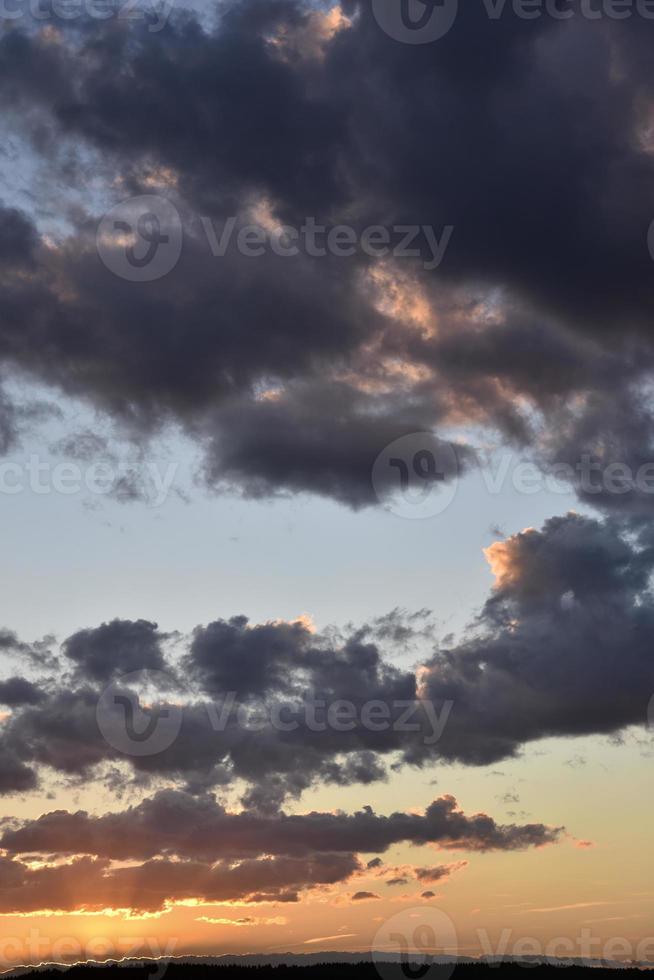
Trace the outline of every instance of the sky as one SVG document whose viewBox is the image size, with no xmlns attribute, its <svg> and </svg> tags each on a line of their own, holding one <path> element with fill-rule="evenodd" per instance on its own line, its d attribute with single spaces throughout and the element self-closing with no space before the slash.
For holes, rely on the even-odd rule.
<svg viewBox="0 0 654 980">
<path fill-rule="evenodd" d="M 146 955 L 402 951 L 654 962 L 651 834 L 654 703 L 653 379 L 654 209 L 652 18 L 646 4 L 508 4 L 370 0 L 223 0 L 125 6 L 88 0 L 15 1 L 0 8 L 0 600 L 0 966 Z"/>
</svg>

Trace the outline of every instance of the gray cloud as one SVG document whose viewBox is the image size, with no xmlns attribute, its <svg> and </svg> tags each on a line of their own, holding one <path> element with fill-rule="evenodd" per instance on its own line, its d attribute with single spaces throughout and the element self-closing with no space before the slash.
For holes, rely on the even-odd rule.
<svg viewBox="0 0 654 980">
<path fill-rule="evenodd" d="M 380 896 L 372 892 L 368 891 L 358 891 L 351 896 L 351 902 L 356 902 L 372 900 L 379 900 Z"/>
<path fill-rule="evenodd" d="M 498 577 L 497 586 L 481 613 L 478 635 L 433 657 L 425 676 L 425 695 L 437 701 L 451 697 L 456 705 L 438 750 L 448 757 L 483 764 L 516 754 L 523 743 L 545 737 L 615 732 L 629 725 L 645 724 L 649 694 L 654 688 L 654 665 L 650 654 L 654 623 L 654 605 L 649 584 L 654 554 L 649 546 L 621 533 L 619 525 L 572 515 L 547 521 L 542 530 L 528 530 L 492 547 L 488 554 Z"/>
<path fill-rule="evenodd" d="M 645 238 L 654 208 L 652 168 L 643 108 L 653 80 L 634 21 L 523 20 L 508 9 L 500 24 L 489 19 L 480 5 L 459 12 L 456 26 L 434 51 L 396 43 L 381 31 L 366 3 L 344 2 L 351 26 L 306 47 L 316 12 L 303 2 L 232 0 L 213 32 L 198 25 L 191 15 L 173 16 L 162 31 L 83 19 L 63 28 L 59 45 L 17 26 L 0 41 L 0 88 L 13 128 L 28 120 L 35 154 L 48 154 L 63 139 L 100 159 L 108 180 L 131 194 L 162 192 L 178 205 L 185 225 L 184 253 L 174 272 L 144 291 L 116 278 L 98 261 L 92 201 L 64 215 L 72 230 L 58 247 L 45 247 L 27 217 L 7 207 L 0 211 L 0 255 L 11 255 L 0 282 L 0 359 L 97 406 L 128 425 L 132 436 L 176 422 L 205 447 L 204 478 L 215 489 L 236 488 L 253 497 L 309 491 L 357 508 L 377 503 L 370 485 L 370 466 L 384 446 L 405 433 L 436 429 L 455 418 L 491 426 L 510 444 L 533 450 L 543 467 L 601 449 L 605 461 L 649 462 L 654 448 L 649 400 L 642 394 L 653 368 L 649 323 L 654 284 Z M 264 201 L 279 221 L 299 226 L 309 215 L 326 224 L 346 220 L 358 230 L 377 224 L 455 225 L 443 267 L 427 273 L 417 261 L 382 263 L 362 253 L 351 257 L 210 255 L 197 219 L 200 213 L 221 227 L 230 214 L 243 226 L 254 203 Z M 589 503 L 608 508 L 650 510 L 648 494 L 587 496 Z M 56 179 L 76 181 L 77 169 L 68 161 Z M 433 316 L 416 313 L 411 300 L 433 305 Z M 472 453 L 463 446 L 459 465 L 470 465 Z M 614 79 L 615 58 L 623 66 L 619 85 Z"/>
<path fill-rule="evenodd" d="M 36 685 L 24 678 L 20 677 L 12 677 L 5 681 L 0 681 L 0 704 L 10 707 L 17 707 L 28 704 L 32 705 L 37 704 L 44 699 L 45 695 Z"/>
<path fill-rule="evenodd" d="M 97 682 L 108 682 L 112 677 L 138 670 L 163 670 L 165 664 L 160 642 L 166 637 L 158 632 L 157 625 L 143 620 L 135 622 L 115 620 L 97 628 L 79 631 L 70 637 L 63 645 L 64 655 L 76 665 L 76 676 Z"/>
<path fill-rule="evenodd" d="M 164 791 L 123 812 L 94 817 L 84 812 L 56 811 L 24 823 L 20 829 L 6 830 L 0 839 L 0 846 L 10 854 L 85 854 L 114 860 L 149 859 L 160 854 L 207 862 L 268 855 L 303 857 L 321 853 L 383 851 L 400 842 L 476 851 L 515 850 L 555 843 L 562 828 L 549 828 L 541 824 L 499 825 L 487 814 L 464 815 L 453 797 L 444 797 L 431 803 L 423 815 L 396 812 L 387 817 L 376 814 L 368 807 L 352 815 L 313 812 L 305 815 L 228 813 L 211 798 L 197 798 L 175 791 Z M 429 881 L 449 875 L 456 866 L 451 865 L 422 870 L 417 877 Z"/>
<path fill-rule="evenodd" d="M 648 530 L 635 532 L 614 519 L 600 521 L 571 514 L 493 545 L 487 552 L 498 581 L 473 628 L 460 643 L 438 649 L 414 670 L 391 664 L 373 638 L 376 625 L 342 635 L 313 633 L 303 622 L 251 625 L 243 616 L 199 626 L 174 659 L 167 658 L 155 625 L 117 621 L 70 637 L 63 645 L 64 661 L 74 668 L 63 684 L 50 678 L 38 703 L 16 704 L 3 724 L 3 745 L 29 770 L 50 769 L 75 777 L 90 776 L 107 763 L 128 762 L 140 780 L 171 779 L 200 796 L 210 788 L 237 779 L 244 783 L 244 803 L 251 810 L 274 815 L 288 795 L 298 797 L 313 784 L 366 784 L 385 778 L 387 765 L 433 766 L 455 760 L 468 765 L 485 765 L 517 754 L 525 744 L 545 737 L 616 733 L 630 725 L 645 724 L 654 675 L 650 653 L 654 626 L 654 607 L 650 587 L 654 554 Z M 97 719 L 98 699 L 107 680 L 115 677 L 115 691 L 126 703 L 136 698 L 136 688 L 120 674 L 143 669 L 163 670 L 165 680 L 140 709 L 152 725 L 181 698 L 179 730 L 173 740 L 154 755 L 125 755 L 102 736 Z M 369 723 L 370 705 L 382 705 L 384 724 Z M 348 715 L 346 724 L 333 712 L 344 702 Z"/>
<path fill-rule="evenodd" d="M 0 857 L 0 911 L 4 914 L 20 914 L 39 911 L 99 911 L 109 908 L 148 912 L 160 911 L 177 902 L 192 900 L 216 903 L 233 901 L 246 902 L 297 902 L 302 891 L 347 880 L 359 867 L 352 855 L 320 854 L 307 859 L 274 858 L 257 861 L 245 860 L 233 865 L 208 865 L 195 862 L 177 862 L 155 860 L 127 868 L 111 868 L 107 861 L 81 857 L 66 865 L 53 865 L 34 869 L 16 860 Z"/>
</svg>

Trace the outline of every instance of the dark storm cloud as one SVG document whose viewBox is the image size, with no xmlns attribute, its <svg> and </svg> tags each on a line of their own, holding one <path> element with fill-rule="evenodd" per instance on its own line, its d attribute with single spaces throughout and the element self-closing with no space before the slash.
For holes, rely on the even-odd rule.
<svg viewBox="0 0 654 980">
<path fill-rule="evenodd" d="M 58 247 L 36 247 L 34 229 L 16 212 L 0 213 L 0 238 L 17 258 L 20 275 L 4 275 L 0 303 L 0 356 L 146 430 L 176 420 L 207 449 L 203 474 L 212 487 L 236 487 L 253 496 L 309 491 L 358 507 L 373 503 L 369 467 L 382 448 L 401 434 L 437 427 L 453 414 L 497 427 L 509 441 L 536 448 L 542 463 L 578 457 L 604 435 L 609 460 L 652 458 L 651 411 L 639 388 L 653 369 L 649 325 L 654 279 L 645 238 L 654 211 L 653 156 L 647 143 L 652 74 L 635 22 L 517 18 L 508 8 L 500 20 L 490 19 L 481 3 L 462 5 L 454 29 L 436 45 L 403 45 L 384 35 L 367 4 L 344 3 L 350 25 L 320 37 L 315 12 L 300 3 L 243 0 L 226 5 L 220 26 L 210 33 L 185 14 L 155 34 L 144 26 L 80 21 L 60 31 L 59 39 L 12 29 L 0 41 L 0 89 L 15 127 L 28 118 L 38 151 L 64 137 L 97 154 L 125 193 L 162 192 L 179 204 L 186 230 L 182 260 L 169 276 L 142 289 L 111 276 L 95 254 L 96 217 L 73 213 L 74 232 Z M 344 258 L 211 256 L 196 216 L 203 213 L 220 229 L 230 213 L 246 224 L 249 208 L 265 201 L 277 220 L 299 226 L 310 214 L 326 225 L 345 220 L 359 230 L 372 224 L 455 225 L 442 267 L 428 273 L 416 262 L 382 264 L 362 254 Z M 431 303 L 438 331 L 407 327 L 406 291 Z M 634 494 L 589 501 L 605 507 L 649 507 L 649 498 Z M 546 434 L 533 432 L 533 411 L 557 421 Z M 146 175 L 164 174 L 158 187 Z"/>
<path fill-rule="evenodd" d="M 478 851 L 522 849 L 556 843 L 563 829 L 542 825 L 499 825 L 485 813 L 467 817 L 450 796 L 433 802 L 424 815 L 399 813 L 379 817 L 369 808 L 349 816 L 344 813 L 277 814 L 273 819 L 245 812 L 229 813 L 210 796 L 200 798 L 168 789 L 124 811 L 94 817 L 85 812 L 54 811 L 5 832 L 0 841 L 0 910 L 3 914 L 107 908 L 157 911 L 179 902 L 296 902 L 309 890 L 339 884 L 366 873 L 357 851 L 384 850 L 399 842 L 454 846 Z M 20 854 L 33 858 L 40 853 L 46 860 L 35 867 L 20 860 Z M 369 892 L 357 892 L 353 901 L 371 897 Z M 113 862 L 131 862 L 126 868 Z"/>
<path fill-rule="evenodd" d="M 539 824 L 499 825 L 488 814 L 465 815 L 453 797 L 444 797 L 431 803 L 423 815 L 396 812 L 387 817 L 376 814 L 368 807 L 352 815 L 314 812 L 302 815 L 277 814 L 272 818 L 247 812 L 229 813 L 209 796 L 200 799 L 174 791 L 164 791 L 122 812 L 93 817 L 85 812 L 56 811 L 24 824 L 20 829 L 5 831 L 0 840 L 0 846 L 10 854 L 86 854 L 114 860 L 146 860 L 160 854 L 207 862 L 270 855 L 302 858 L 324 853 L 385 851 L 400 842 L 482 852 L 496 850 L 509 851 L 555 843 L 562 829 Z M 426 882 L 446 877 L 459 866 L 450 865 L 435 869 L 424 869 Z"/>
<path fill-rule="evenodd" d="M 377 502 L 371 478 L 373 463 L 383 448 L 403 436 L 421 429 L 441 413 L 436 405 L 426 399 L 406 406 L 398 399 L 375 398 L 355 390 L 351 385 L 338 381 L 327 384 L 317 380 L 309 384 L 291 386 L 277 397 L 252 403 L 241 401 L 226 406 L 216 417 L 217 434 L 212 438 L 204 474 L 208 485 L 216 487 L 240 487 L 251 498 L 272 496 L 277 492 L 309 492 L 334 499 L 355 508 L 372 505 Z M 466 469 L 475 457 L 470 449 L 464 445 L 457 447 L 457 471 L 452 465 L 443 475 L 449 480 Z"/>
<path fill-rule="evenodd" d="M 31 644 L 21 641 L 13 631 L 0 627 L 0 650 L 5 660 L 12 660 L 20 662 L 23 670 L 27 663 L 40 671 L 42 675 L 55 667 L 57 660 L 51 649 L 54 644 L 54 640 L 51 636 Z"/>
<path fill-rule="evenodd" d="M 351 23 L 321 36 L 319 15 L 296 0 L 240 0 L 226 4 L 218 28 L 208 31 L 190 14 L 174 16 L 161 32 L 111 19 L 5 31 L 0 39 L 0 101 L 8 128 L 28 136 L 35 155 L 50 161 L 52 200 L 39 200 L 34 211 L 41 219 L 65 185 L 80 185 L 82 154 L 100 164 L 106 190 L 117 196 L 158 193 L 177 207 L 184 230 L 183 254 L 173 271 L 155 283 L 128 283 L 106 269 L 95 247 L 102 204 L 91 193 L 55 213 L 59 234 L 42 237 L 30 216 L 0 204 L 0 366 L 3 378 L 26 374 L 107 413 L 137 443 L 171 422 L 202 445 L 205 484 L 255 497 L 308 492 L 357 508 L 376 503 L 370 469 L 381 449 L 402 435 L 456 424 L 490 426 L 547 468 L 591 454 L 602 466 L 619 460 L 635 470 L 654 459 L 651 399 L 654 268 L 646 243 L 654 208 L 652 24 L 582 20 L 488 18 L 481 3 L 462 3 L 456 26 L 437 45 L 405 46 L 384 35 L 367 4 L 342 0 Z M 116 907 L 156 913 L 175 901 L 295 902 L 309 889 L 338 884 L 383 865 L 378 857 L 364 868 L 357 854 L 384 853 L 398 842 L 447 850 L 509 851 L 556 842 L 562 830 L 542 823 L 502 825 L 485 813 L 468 816 L 446 795 L 418 813 L 283 813 L 281 805 L 314 786 L 368 784 L 385 777 L 386 765 L 488 764 L 542 737 L 612 733 L 645 721 L 654 681 L 653 535 L 641 519 L 652 494 L 592 492 L 572 478 L 580 497 L 612 515 L 602 522 L 568 514 L 489 548 L 497 585 L 463 642 L 436 651 L 416 670 L 397 667 L 382 655 L 382 643 L 404 650 L 415 633 L 394 615 L 346 636 L 313 634 L 303 622 L 250 625 L 244 616 L 200 625 L 176 657 L 153 622 L 115 620 L 65 639 L 56 678 L 48 641 L 30 646 L 0 631 L 0 650 L 43 674 L 43 681 L 11 676 L 0 688 L 0 795 L 30 792 L 41 778 L 114 779 L 118 762 L 155 795 L 120 813 L 53 812 L 6 829 L 0 843 L 0 913 Z M 212 254 L 200 214 L 218 234 L 233 214 L 237 232 L 260 214 L 299 227 L 311 215 L 321 224 L 455 226 L 443 264 L 431 273 L 418 261 L 351 256 Z M 171 679 L 140 711 L 152 723 L 186 691 L 177 738 L 152 756 L 126 755 L 100 732 L 98 700 L 108 682 L 124 704 L 133 703 L 134 689 L 122 674 L 163 670 Z M 0 452 L 7 452 L 38 412 L 0 393 Z M 353 727 L 307 724 L 306 694 L 330 704 L 347 701 L 358 715 Z M 57 449 L 82 461 L 113 450 L 93 433 L 63 439 Z M 235 782 L 243 787 L 243 812 L 227 813 L 209 791 Z M 383 729 L 361 722 L 362 707 L 372 702 L 391 708 Z M 442 881 L 461 863 L 414 869 L 418 882 Z M 34 867 L 19 856 L 74 856 L 73 862 Z M 417 704 L 414 729 L 395 725 L 407 702 Z M 457 464 L 465 472 L 474 454 L 463 444 Z M 214 720 L 230 697 L 232 710 L 222 726 Z M 138 496 L 129 478 L 121 487 L 125 499 Z M 358 890 L 352 902 L 379 897 Z"/>
<path fill-rule="evenodd" d="M 37 772 L 22 762 L 19 756 L 9 747 L 2 745 L 0 749 L 0 795 L 7 795 L 26 792 L 36 788 L 38 781 Z"/>
<path fill-rule="evenodd" d="M 94 629 L 83 630 L 69 637 L 63 645 L 64 655 L 76 665 L 76 676 L 92 681 L 107 682 L 114 676 L 137 670 L 163 670 L 165 665 L 160 643 L 166 637 L 159 633 L 156 624 L 141 620 L 135 622 L 115 620 Z"/>
<path fill-rule="evenodd" d="M 14 632 L 4 628 L 0 628 L 0 652 L 14 654 L 26 653 L 30 650 L 29 646 L 21 641 Z"/>
<path fill-rule="evenodd" d="M 466 861 L 451 865 L 444 865 L 428 868 L 416 868 L 415 873 L 416 878 L 422 882 L 433 882 L 440 881 L 448 877 L 454 872 L 468 865 Z"/>
<path fill-rule="evenodd" d="M 348 695 L 356 699 L 387 699 L 415 696 L 415 682 L 411 673 L 404 672 L 384 661 L 377 646 L 354 633 L 339 646 L 326 647 L 324 638 L 312 632 L 304 622 L 275 622 L 262 625 L 250 625 L 246 617 L 235 617 L 229 621 L 219 620 L 206 627 L 196 627 L 184 666 L 191 674 L 196 676 L 205 692 L 216 695 L 235 691 L 240 697 L 297 690 L 298 681 L 328 697 Z"/>
<path fill-rule="evenodd" d="M 32 264 L 38 243 L 38 236 L 31 222 L 23 213 L 14 208 L 7 208 L 0 205 L 0 262 L 2 262 L 3 270 L 11 269 Z"/>
<path fill-rule="evenodd" d="M 0 681 L 0 705 L 4 705 L 8 707 L 17 707 L 23 705 L 33 705 L 37 704 L 43 700 L 45 696 L 43 692 L 34 684 L 26 679 L 21 677 L 13 677 L 4 681 Z"/>
<path fill-rule="evenodd" d="M 398 706 L 390 711 L 399 718 L 415 699 L 415 675 L 386 663 L 376 645 L 353 635 L 336 644 L 309 631 L 305 625 L 280 622 L 251 627 L 243 616 L 197 628 L 179 666 L 163 659 L 160 636 L 154 623 L 115 621 L 95 629 L 79 631 L 63 643 L 64 663 L 74 667 L 63 683 L 50 683 L 43 703 L 15 710 L 5 722 L 2 740 L 28 764 L 43 766 L 74 776 L 87 776 L 103 763 L 126 758 L 102 736 L 97 719 L 99 695 L 108 681 L 116 677 L 115 692 L 126 702 L 135 698 L 128 675 L 135 671 L 166 671 L 152 695 L 154 703 L 142 710 L 155 721 L 170 696 L 183 697 L 184 705 L 179 732 L 171 745 L 155 755 L 129 758 L 141 778 L 177 778 L 196 792 L 238 777 L 247 783 L 244 800 L 250 807 L 275 810 L 288 794 L 297 796 L 317 781 L 334 784 L 367 783 L 386 777 L 382 756 L 400 748 L 402 736 L 392 731 L 390 714 L 386 735 L 377 735 L 359 723 L 347 737 L 323 721 L 311 732 L 305 720 L 305 695 L 312 690 L 327 706 L 345 697 L 361 705 L 371 699 Z M 428 719 L 415 710 L 416 718 L 428 729 Z M 288 733 L 286 718 L 297 719 Z M 283 724 L 274 723 L 277 711 Z"/>
<path fill-rule="evenodd" d="M 372 626 L 346 635 L 313 633 L 304 622 L 252 625 L 242 616 L 198 627 L 172 661 L 164 658 L 154 624 L 118 622 L 76 634 L 62 645 L 75 670 L 60 683 L 49 680 L 40 703 L 17 705 L 3 723 L 3 745 L 27 769 L 48 768 L 75 778 L 100 774 L 104 765 L 125 761 L 142 783 L 168 778 L 201 798 L 209 788 L 241 780 L 245 807 L 262 817 L 273 818 L 287 797 L 297 797 L 314 784 L 368 784 L 386 777 L 387 767 L 408 764 L 423 767 L 454 761 L 478 766 L 516 755 L 525 744 L 545 737 L 616 733 L 630 725 L 644 725 L 654 684 L 654 601 L 650 587 L 654 556 L 650 531 L 631 532 L 615 519 L 600 521 L 571 514 L 492 545 L 486 553 L 498 581 L 473 628 L 460 644 L 438 650 L 414 670 L 394 666 L 370 638 Z M 107 680 L 114 678 L 113 694 L 124 704 L 138 703 L 138 684 L 119 675 L 142 668 L 164 670 L 164 681 L 142 703 L 143 723 L 156 726 L 161 711 L 180 715 L 173 738 L 150 755 L 128 754 L 99 730 L 99 697 Z M 382 850 L 374 835 L 370 833 L 371 850 Z"/>
<path fill-rule="evenodd" d="M 108 758 L 107 747 L 98 729 L 97 722 L 98 691 L 88 688 L 50 691 L 49 698 L 37 706 L 28 706 L 12 713 L 2 729 L 2 742 L 23 758 L 38 766 L 44 766 L 72 776 L 91 773 L 92 769 Z"/>
<path fill-rule="evenodd" d="M 187 235 L 181 261 L 173 273 L 137 295 L 132 284 L 115 277 L 103 267 L 95 249 L 95 228 L 87 223 L 62 251 L 41 249 L 38 278 L 13 278 L 0 298 L 0 355 L 73 395 L 87 397 L 128 425 L 132 436 L 141 429 L 148 433 L 167 422 L 180 421 L 191 436 L 201 438 L 207 450 L 203 473 L 208 484 L 220 489 L 235 487 L 252 496 L 308 491 L 332 497 L 356 508 L 376 502 L 369 474 L 375 459 L 388 442 L 423 427 L 442 413 L 433 394 L 406 406 L 366 398 L 348 383 L 318 384 L 314 376 L 332 372 L 368 337 L 381 329 L 383 321 L 358 286 L 358 267 L 341 259 L 300 256 L 296 261 L 269 254 L 253 260 L 231 251 L 221 260 L 213 257 L 201 231 Z M 267 396 L 281 385 L 285 392 L 278 402 Z M 462 468 L 470 456 L 461 448 Z M 340 413 L 333 412 L 335 398 L 340 402 Z"/>
<path fill-rule="evenodd" d="M 198 677 L 207 693 L 220 693 L 231 691 L 244 695 L 288 690 L 290 679 L 289 668 L 295 664 L 299 653 L 306 649 L 310 636 L 302 623 L 267 624 L 248 629 L 247 617 L 237 617 L 227 622 L 220 620 L 195 631 L 188 658 L 188 666 Z"/>
<path fill-rule="evenodd" d="M 654 554 L 649 544 L 621 534 L 618 525 L 573 515 L 549 520 L 540 531 L 531 529 L 490 547 L 488 554 L 498 585 L 484 607 L 477 636 L 434 657 L 423 676 L 426 697 L 454 699 L 456 705 L 438 750 L 448 757 L 481 764 L 516 754 L 523 743 L 548 736 L 565 736 L 615 732 L 627 726 L 644 724 L 654 682 L 654 662 L 651 652 L 654 633 L 654 600 L 650 586 Z"/>
<path fill-rule="evenodd" d="M 0 392 L 0 454 L 6 454 L 16 441 L 15 409 L 12 403 Z"/>
<path fill-rule="evenodd" d="M 36 283 L 11 282 L 13 310 L 38 312 L 38 322 L 23 324 L 28 333 L 22 337 L 13 318 L 3 316 L 2 353 L 42 376 L 49 375 L 43 350 L 31 347 L 36 338 L 48 339 L 54 360 L 51 380 L 62 385 L 68 392 L 92 397 L 105 409 L 152 426 L 172 417 L 199 425 L 208 409 L 225 401 L 225 412 L 235 392 L 250 392 L 255 382 L 268 375 L 285 379 L 309 370 L 312 362 L 340 355 L 358 344 L 369 306 L 349 287 L 356 272 L 341 262 L 339 279 L 314 260 L 300 258 L 299 264 L 275 255 L 246 260 L 234 250 L 221 259 L 214 258 L 200 231 L 188 236 L 178 268 L 151 287 L 135 293 L 133 284 L 112 275 L 101 263 L 95 248 L 95 225 L 89 220 L 62 250 L 41 250 L 41 279 Z M 76 365 L 75 374 L 62 362 L 69 356 Z M 56 295 L 58 287 L 65 284 L 72 294 Z"/>
<path fill-rule="evenodd" d="M 177 902 L 198 901 L 210 903 L 298 901 L 302 891 L 347 880 L 359 867 L 354 855 L 336 854 L 318 854 L 309 859 L 287 858 L 271 858 L 258 861 L 246 860 L 231 865 L 223 864 L 209 865 L 196 862 L 173 862 L 161 859 L 126 868 L 111 868 L 108 861 L 81 857 L 66 865 L 52 865 L 34 869 L 18 861 L 0 857 L 0 913 L 16 914 L 44 911 L 102 910 L 108 908 L 150 912 L 159 911 Z"/>
</svg>

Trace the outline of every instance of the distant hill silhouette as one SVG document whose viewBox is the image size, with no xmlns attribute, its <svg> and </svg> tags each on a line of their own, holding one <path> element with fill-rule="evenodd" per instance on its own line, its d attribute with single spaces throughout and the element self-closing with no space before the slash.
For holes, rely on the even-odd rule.
<svg viewBox="0 0 654 980">
<path fill-rule="evenodd" d="M 557 980 L 587 980 L 590 969 L 593 973 L 593 980 L 626 980 L 635 974 L 642 976 L 643 968 L 616 966 L 609 968 L 588 961 L 584 964 L 546 964 L 525 960 L 507 962 L 498 960 L 454 962 L 441 959 L 431 964 L 422 962 L 400 962 L 397 957 L 381 963 L 374 963 L 364 954 L 329 954 L 310 954 L 311 964 L 306 964 L 308 956 L 242 957 L 229 957 L 190 962 L 192 958 L 176 960 L 146 960 L 119 962 L 77 964 L 73 966 L 51 965 L 13 970 L 3 974 L 4 978 L 38 976 L 38 980 L 62 980 L 62 973 L 66 973 L 66 980 L 101 980 L 124 980 L 148 980 L 155 977 L 168 980 L 451 980 L 552 980 L 555 973 Z M 352 956 L 350 961 L 333 962 L 332 957 Z"/>
</svg>

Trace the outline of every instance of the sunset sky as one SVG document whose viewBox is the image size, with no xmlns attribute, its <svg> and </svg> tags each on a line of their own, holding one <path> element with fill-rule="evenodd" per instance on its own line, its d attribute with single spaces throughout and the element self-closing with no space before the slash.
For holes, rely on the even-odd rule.
<svg viewBox="0 0 654 980">
<path fill-rule="evenodd" d="M 410 945 L 461 955 L 587 956 L 654 963 L 651 817 L 654 806 L 654 533 L 654 230 L 654 23 L 644 4 L 551 2 L 526 15 L 520 4 L 408 0 L 140 0 L 132 6 L 94 0 L 10 0 L 0 9 L 0 578 L 0 966 L 144 955 L 395 951 L 399 933 Z"/>
</svg>

